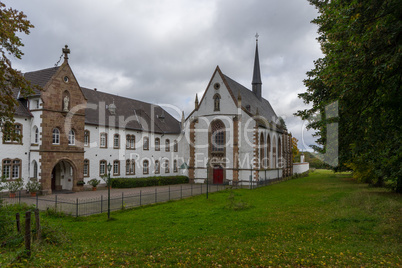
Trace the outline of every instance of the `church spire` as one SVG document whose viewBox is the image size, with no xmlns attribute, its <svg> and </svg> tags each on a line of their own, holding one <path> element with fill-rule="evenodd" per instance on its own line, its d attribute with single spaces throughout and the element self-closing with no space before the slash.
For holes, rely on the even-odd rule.
<svg viewBox="0 0 402 268">
<path fill-rule="evenodd" d="M 257 97 L 257 98 L 261 100 L 262 96 L 262 85 L 260 69 L 259 57 L 258 50 L 258 36 L 259 38 L 258 32 L 255 37 L 256 37 L 256 45 L 255 56 L 254 67 L 252 84 L 252 88 L 253 92 Z"/>
</svg>

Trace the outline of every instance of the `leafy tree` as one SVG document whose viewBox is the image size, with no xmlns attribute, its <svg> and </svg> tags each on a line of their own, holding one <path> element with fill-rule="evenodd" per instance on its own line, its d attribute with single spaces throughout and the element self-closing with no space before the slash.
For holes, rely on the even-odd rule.
<svg viewBox="0 0 402 268">
<path fill-rule="evenodd" d="M 319 10 L 319 16 L 311 22 L 319 26 L 318 37 L 324 57 L 315 61 L 315 68 L 307 73 L 308 78 L 304 82 L 308 91 L 299 95 L 307 104 L 311 103 L 313 108 L 300 111 L 295 113 L 306 120 L 314 116 L 319 119 L 310 121 L 308 128 L 316 129 L 317 142 L 322 148 L 314 148 L 325 152 L 328 148 L 328 138 L 335 134 L 329 132 L 327 126 L 331 123 L 337 122 L 339 126 L 338 132 L 339 152 L 338 156 L 339 164 L 334 170 L 349 168 L 353 169 L 355 177 L 362 181 L 381 186 L 387 184 L 398 192 L 402 192 L 402 156 L 401 105 L 402 101 L 401 86 L 401 60 L 402 6 L 399 0 L 308 0 Z M 332 117 L 326 117 L 326 107 L 335 102 L 339 104 L 338 116 Z"/>
<path fill-rule="evenodd" d="M 18 103 L 13 93 L 14 88 L 19 89 L 22 96 L 28 95 L 32 92 L 32 88 L 29 82 L 24 78 L 20 72 L 12 68 L 12 64 L 9 56 L 19 59 L 21 59 L 23 53 L 20 48 L 23 46 L 21 39 L 17 34 L 22 32 L 26 34 L 30 33 L 29 29 L 35 27 L 26 19 L 26 15 L 22 12 L 11 8 L 6 8 L 4 3 L 0 2 L 0 49 L 1 53 L 0 62 L 0 122 L 14 121 L 14 117 L 15 109 Z"/>
<path fill-rule="evenodd" d="M 297 146 L 298 140 L 297 138 L 293 137 L 292 138 L 292 153 L 293 163 L 297 154 L 298 155 L 300 151 L 299 150 Z"/>
</svg>

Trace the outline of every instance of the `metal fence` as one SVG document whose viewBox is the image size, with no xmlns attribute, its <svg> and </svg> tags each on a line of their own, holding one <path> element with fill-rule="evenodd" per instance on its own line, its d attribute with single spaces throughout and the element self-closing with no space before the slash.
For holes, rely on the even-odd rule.
<svg viewBox="0 0 402 268">
<path fill-rule="evenodd" d="M 140 190 L 135 193 L 130 193 L 110 194 L 110 210 L 113 211 L 129 208 L 181 199 L 188 197 L 221 191 L 230 188 L 235 189 L 240 188 L 255 189 L 259 187 L 268 185 L 287 179 L 273 179 L 258 181 L 241 181 L 236 185 L 208 184 L 196 184 L 174 185 L 163 188 L 154 187 L 154 190 Z M 67 194 L 63 194 L 48 196 L 40 196 L 32 197 L 24 191 L 19 191 L 15 198 L 9 198 L 7 193 L 2 193 L 0 196 L 4 203 L 11 204 L 26 203 L 24 204 L 33 205 L 40 210 L 46 210 L 51 209 L 57 212 L 62 212 L 76 217 L 108 212 L 108 198 L 107 194 L 91 198 L 82 198 L 70 199 Z"/>
</svg>

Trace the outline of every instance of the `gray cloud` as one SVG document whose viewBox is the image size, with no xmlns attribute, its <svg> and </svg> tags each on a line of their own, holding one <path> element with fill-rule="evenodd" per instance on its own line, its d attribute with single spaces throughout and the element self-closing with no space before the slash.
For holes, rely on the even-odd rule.
<svg viewBox="0 0 402 268">
<path fill-rule="evenodd" d="M 247 1 L 219 0 L 190 1 L 180 0 L 159 1 L 155 0 L 143 1 L 106 1 L 102 0 L 94 1 L 57 1 L 47 0 L 37 1 L 23 0 L 17 1 L 5 0 L 5 4 L 24 12 L 35 26 L 30 35 L 23 37 L 25 55 L 21 61 L 14 61 L 14 66 L 23 71 L 31 71 L 53 66 L 59 59 L 62 47 L 67 43 L 71 49 L 70 64 L 81 86 L 93 88 L 111 93 L 155 103 L 169 103 L 177 106 L 188 114 L 193 108 L 195 94 L 204 91 L 216 66 L 219 65 L 224 73 L 245 86 L 250 88 L 254 56 L 255 43 L 254 34 L 259 33 L 259 47 L 263 86 L 263 96 L 270 101 L 277 114 L 285 117 L 289 129 L 300 141 L 302 137 L 302 121 L 298 118 L 293 117 L 293 113 L 306 107 L 296 95 L 306 90 L 302 82 L 306 77 L 305 73 L 313 67 L 313 61 L 322 55 L 316 40 L 316 26 L 309 22 L 318 15 L 316 10 L 305 1 L 297 0 L 251 0 Z M 308 144 L 312 144 L 314 140 L 308 132 L 305 136 Z"/>
</svg>

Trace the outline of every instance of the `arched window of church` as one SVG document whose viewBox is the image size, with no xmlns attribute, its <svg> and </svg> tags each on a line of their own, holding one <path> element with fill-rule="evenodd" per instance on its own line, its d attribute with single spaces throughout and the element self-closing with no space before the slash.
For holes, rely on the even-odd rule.
<svg viewBox="0 0 402 268">
<path fill-rule="evenodd" d="M 266 144 L 267 150 L 266 166 L 266 167 L 270 168 L 270 163 L 271 147 L 271 140 L 270 135 L 268 135 L 267 140 L 267 146 Z"/>
<path fill-rule="evenodd" d="M 170 140 L 168 139 L 166 139 L 165 144 L 165 151 L 168 152 L 170 151 Z"/>
<path fill-rule="evenodd" d="M 174 152 L 178 152 L 178 144 L 177 140 L 174 140 Z"/>
<path fill-rule="evenodd" d="M 274 135 L 272 142 L 272 147 L 273 163 L 273 168 L 276 168 L 277 167 L 276 156 L 277 158 L 276 149 L 276 139 Z"/>
<path fill-rule="evenodd" d="M 34 127 L 34 139 L 33 143 L 36 144 L 40 143 L 39 142 L 39 130 L 35 125 Z"/>
<path fill-rule="evenodd" d="M 222 121 L 218 120 L 216 120 L 212 122 L 211 129 L 211 140 L 210 140 L 212 148 L 212 152 L 224 152 L 225 140 L 225 127 Z"/>
<path fill-rule="evenodd" d="M 214 100 L 214 111 L 220 111 L 220 100 L 221 98 L 219 94 L 215 94 L 213 98 Z"/>
<path fill-rule="evenodd" d="M 170 160 L 165 160 L 165 173 L 169 173 L 170 172 L 169 161 Z"/>
<path fill-rule="evenodd" d="M 144 160 L 143 163 L 143 174 L 149 174 L 149 162 L 148 160 Z"/>
<path fill-rule="evenodd" d="M 174 160 L 173 163 L 173 172 L 178 172 L 177 161 L 178 160 Z"/>
<path fill-rule="evenodd" d="M 155 138 L 155 151 L 160 151 L 160 139 L 159 138 Z"/>
<path fill-rule="evenodd" d="M 143 150 L 149 150 L 149 138 L 148 137 L 144 137 L 143 140 Z"/>
<path fill-rule="evenodd" d="M 155 174 L 159 174 L 160 172 L 160 163 L 157 159 L 155 162 Z"/>
<path fill-rule="evenodd" d="M 84 133 L 84 146 L 89 146 L 90 140 L 90 132 L 87 130 L 85 130 Z"/>
<path fill-rule="evenodd" d="M 107 133 L 101 133 L 100 136 L 100 147 L 103 148 L 107 148 Z"/>
<path fill-rule="evenodd" d="M 69 132 L 68 139 L 68 145 L 75 145 L 75 132 L 74 130 L 70 130 Z"/>
<path fill-rule="evenodd" d="M 282 147 L 281 140 L 282 139 L 278 138 L 278 167 L 281 168 L 282 168 L 283 165 L 282 160 Z"/>
<path fill-rule="evenodd" d="M 33 164 L 33 178 L 38 178 L 38 166 L 36 161 L 34 159 Z"/>
<path fill-rule="evenodd" d="M 106 173 L 107 161 L 105 160 L 101 160 L 100 162 L 99 175 L 101 176 L 106 175 Z"/>
<path fill-rule="evenodd" d="M 52 138 L 52 144 L 60 144 L 60 132 L 58 128 L 54 128 L 56 129 L 53 129 Z"/>
<path fill-rule="evenodd" d="M 264 136 L 262 132 L 260 135 L 260 168 L 265 168 L 265 149 Z"/>
</svg>

